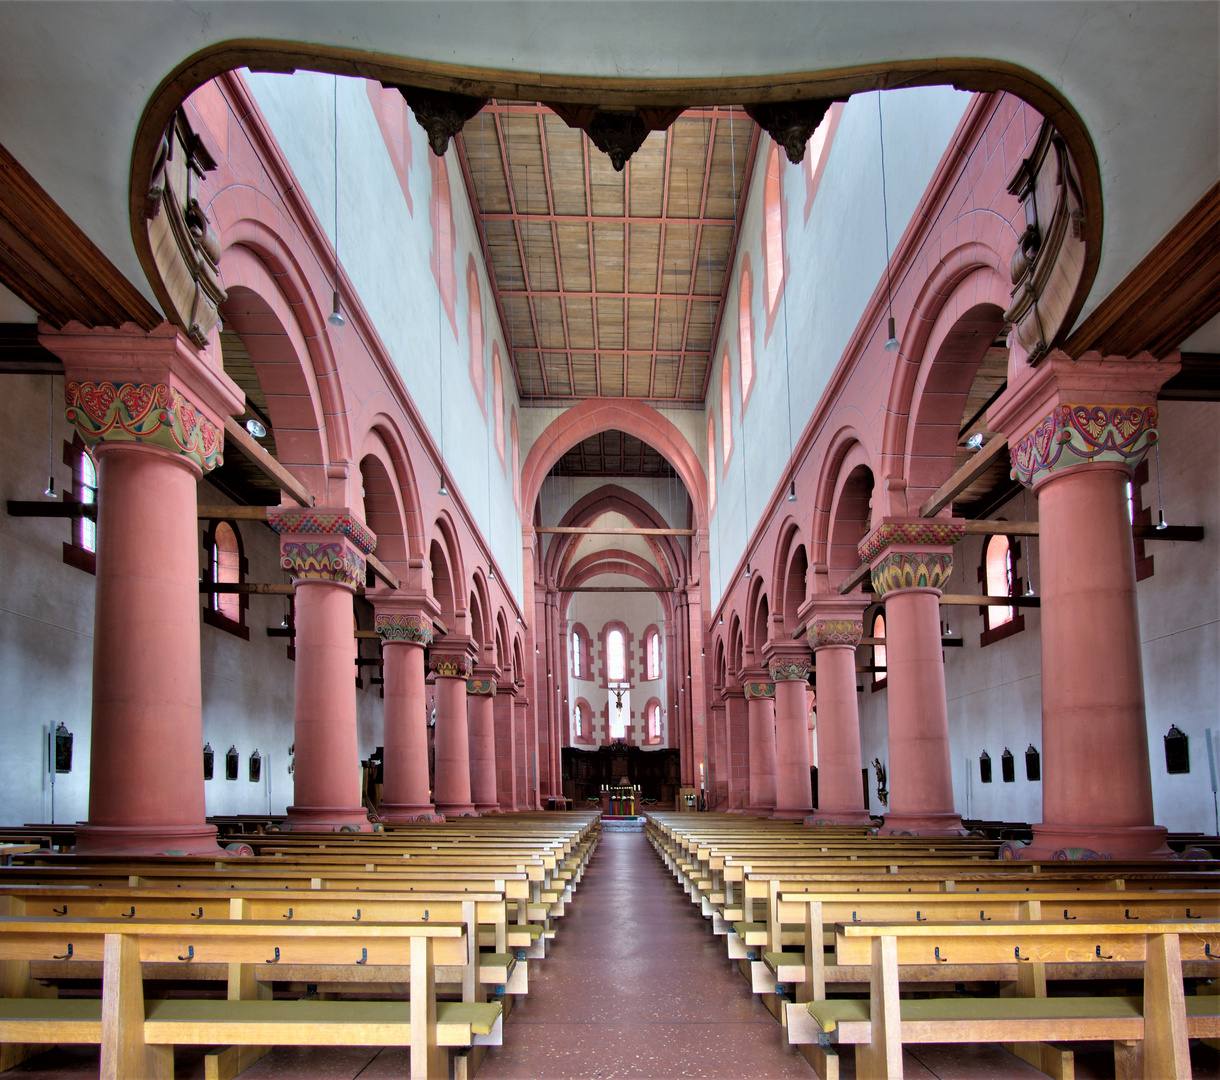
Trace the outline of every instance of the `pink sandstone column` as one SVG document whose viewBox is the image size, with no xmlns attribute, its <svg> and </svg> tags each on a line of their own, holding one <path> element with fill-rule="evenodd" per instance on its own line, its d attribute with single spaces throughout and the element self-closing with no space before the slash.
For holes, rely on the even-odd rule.
<svg viewBox="0 0 1220 1080">
<path fill-rule="evenodd" d="M 802 644 L 794 642 L 768 642 L 765 652 L 769 665 L 769 674 L 775 685 L 775 739 L 776 751 L 775 810 L 772 817 L 802 820 L 812 812 L 811 773 L 811 751 L 806 712 L 806 690 L 811 667 L 808 649 Z"/>
<path fill-rule="evenodd" d="M 827 598 L 819 601 L 815 613 L 808 616 L 807 638 L 814 652 L 818 731 L 818 806 L 808 821 L 812 824 L 868 825 L 871 819 L 865 806 L 861 778 L 862 769 L 856 670 L 856 649 L 863 634 L 862 616 L 865 602 L 861 600 L 836 601 Z"/>
<path fill-rule="evenodd" d="M 498 670 L 494 668 L 487 669 L 480 667 L 466 683 L 469 738 L 471 796 L 476 810 L 480 814 L 499 811 L 495 762 L 495 731 L 494 708 Z"/>
<path fill-rule="evenodd" d="M 954 812 L 947 709 L 939 610 L 940 587 L 952 570 L 952 547 L 963 535 L 962 526 L 948 522 L 918 521 L 883 522 L 860 545 L 861 560 L 871 563 L 874 594 L 885 599 L 886 617 L 889 742 L 889 809 L 882 832 L 889 835 L 961 835 L 960 815 Z"/>
<path fill-rule="evenodd" d="M 518 789 L 517 770 L 518 758 L 516 741 L 516 700 L 518 689 L 511 681 L 511 670 L 505 686 L 498 687 L 494 713 L 496 756 L 496 770 L 499 807 L 502 811 L 513 812 L 518 810 Z"/>
<path fill-rule="evenodd" d="M 444 817 L 435 811 L 429 788 L 427 714 L 424 650 L 433 640 L 433 626 L 423 607 L 434 603 L 427 599 L 377 598 L 375 602 L 375 629 L 382 638 L 384 707 L 384 781 L 381 814 L 389 822 L 443 821 Z"/>
<path fill-rule="evenodd" d="M 77 830 L 77 852 L 92 854 L 217 854 L 215 828 L 207 824 L 200 753 L 202 745 L 197 481 L 222 461 L 224 418 L 242 409 L 242 393 L 221 370 L 218 351 L 199 349 L 168 323 L 147 334 L 134 327 L 88 330 L 75 323 L 58 332 L 42 324 L 40 342 L 64 360 L 66 413 L 98 460 L 99 482 L 89 817 Z"/>
<path fill-rule="evenodd" d="M 1074 362 L 1054 351 L 1034 376 L 1002 397 L 992 411 L 1001 430 L 1008 431 L 1014 478 L 1031 487 L 1037 497 L 1040 523 L 1039 562 L 1041 591 L 1043 818 L 1022 858 L 1169 857 L 1165 829 L 1154 824 L 1132 534 L 1125 489 L 1132 472 L 1157 438 L 1156 390 L 1178 370 L 1177 354 L 1162 362 L 1145 353 L 1133 359 L 1087 354 Z"/>
<path fill-rule="evenodd" d="M 292 828 L 317 831 L 369 831 L 371 827 L 361 799 L 354 676 L 353 597 L 356 587 L 365 584 L 366 556 L 376 545 L 376 538 L 348 508 L 280 508 L 268 511 L 268 523 L 281 537 L 281 568 L 293 575 L 295 592 L 294 738 L 295 742 L 294 803 L 286 809 Z"/>
<path fill-rule="evenodd" d="M 776 790 L 775 683 L 766 680 L 767 673 L 762 668 L 745 671 L 742 684 L 747 703 L 749 743 L 749 809 L 751 813 L 770 814 L 776 809 Z"/>
<path fill-rule="evenodd" d="M 467 707 L 467 679 L 471 676 L 472 668 L 465 640 L 447 640 L 439 647 L 449 651 L 440 652 L 436 647 L 429 654 L 429 665 L 435 676 L 436 713 L 435 740 L 435 802 L 437 810 L 447 817 L 476 816 L 471 794 L 469 734 Z"/>
</svg>

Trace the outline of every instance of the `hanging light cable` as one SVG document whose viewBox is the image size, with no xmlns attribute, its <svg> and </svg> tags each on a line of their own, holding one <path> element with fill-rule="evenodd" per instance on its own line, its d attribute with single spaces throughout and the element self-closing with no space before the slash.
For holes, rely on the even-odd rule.
<svg viewBox="0 0 1220 1080">
<path fill-rule="evenodd" d="M 438 281 L 437 295 L 438 361 L 437 377 L 439 404 L 440 467 L 440 485 L 437 494 L 443 497 L 447 497 L 449 493 L 447 489 L 445 478 L 444 427 L 444 386 L 442 356 L 442 299 Z"/>
<path fill-rule="evenodd" d="M 1163 531 L 1169 527 L 1164 515 L 1162 488 L 1161 485 L 1161 472 L 1159 458 L 1159 440 L 1155 446 L 1158 504 L 1158 523 L 1156 526 L 1156 531 Z"/>
<path fill-rule="evenodd" d="M 892 283 L 890 261 L 890 245 L 888 229 L 888 208 L 886 188 L 881 92 L 877 91 L 877 97 L 883 205 L 883 217 L 886 251 L 886 269 L 888 329 L 884 350 L 888 352 L 897 352 L 901 347 L 896 335 L 895 321 L 892 310 Z"/>
<path fill-rule="evenodd" d="M 332 310 L 327 320 L 329 324 L 337 328 L 345 325 L 345 319 L 341 311 L 338 284 L 339 267 L 338 192 L 338 163 L 337 73 L 334 77 L 333 91 L 334 148 L 333 152 L 334 170 L 334 243 L 335 257 L 333 287 Z"/>
<path fill-rule="evenodd" d="M 52 499 L 56 498 L 55 489 L 55 376 L 51 375 L 51 396 L 48 413 L 46 417 L 46 487 L 43 493 L 47 498 Z"/>
</svg>

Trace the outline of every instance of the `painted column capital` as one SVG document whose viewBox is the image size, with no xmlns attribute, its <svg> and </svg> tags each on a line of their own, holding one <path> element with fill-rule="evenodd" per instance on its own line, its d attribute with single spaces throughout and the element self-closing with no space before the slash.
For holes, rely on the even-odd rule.
<svg viewBox="0 0 1220 1080">
<path fill-rule="evenodd" d="M 771 682 L 786 681 L 807 681 L 812 667 L 810 652 L 804 642 L 790 641 L 768 641 L 764 647 L 763 652 L 768 666 L 767 671 Z"/>
<path fill-rule="evenodd" d="M 434 633 L 432 622 L 425 614 L 402 614 L 377 612 L 375 616 L 374 629 L 384 643 L 408 643 L 426 647 L 432 644 Z"/>
<path fill-rule="evenodd" d="M 849 618 L 819 615 L 811 619 L 807 625 L 807 638 L 810 648 L 815 650 L 827 647 L 838 646 L 857 647 L 863 635 L 863 622 L 861 618 Z"/>
<path fill-rule="evenodd" d="M 497 692 L 497 679 L 490 677 L 475 677 L 466 679 L 467 695 L 495 697 Z"/>
<path fill-rule="evenodd" d="M 1161 385 L 1181 368 L 1177 351 L 1161 360 L 1146 352 L 1131 358 L 1088 353 L 1075 360 L 1055 349 L 1038 369 L 1004 392 L 988 412 L 988 425 L 1008 438 L 1012 478 L 1032 488 L 1066 469 L 1092 464 L 1118 465 L 1134 470 L 1157 439 L 1157 394 Z"/>
<path fill-rule="evenodd" d="M 353 589 L 364 585 L 367 571 L 365 556 L 375 549 L 376 536 L 348 508 L 276 508 L 268 511 L 268 525 L 281 536 L 281 568 L 293 575 L 295 583 L 321 581 L 337 584 Z"/>
<path fill-rule="evenodd" d="M 435 632 L 433 617 L 439 613 L 439 607 L 432 598 L 424 594 L 395 592 L 385 595 L 370 596 L 375 612 L 374 629 L 385 643 L 407 643 L 426 647 L 432 644 Z"/>
<path fill-rule="evenodd" d="M 858 550 L 862 561 L 870 564 L 874 594 L 879 598 L 897 590 L 915 588 L 940 589 L 951 574 L 952 566 L 952 548 L 964 535 L 963 523 L 946 520 L 913 519 L 909 520 L 887 520 L 871 531 L 860 544 Z"/>
<path fill-rule="evenodd" d="M 775 683 L 770 677 L 769 671 L 765 668 L 756 668 L 752 667 L 743 669 L 741 673 L 741 688 L 746 699 L 773 699 L 775 695 Z"/>
<path fill-rule="evenodd" d="M 1157 439 L 1157 406 L 1115 406 L 1059 404 L 1030 432 L 1010 448 L 1011 478 L 1028 487 L 1034 487 L 1055 473 L 1075 466 L 1102 463 L 1117 463 L 1134 470 Z"/>
<path fill-rule="evenodd" d="M 428 660 L 428 669 L 434 676 L 457 678 L 469 680 L 473 671 L 473 666 L 469 656 L 465 651 L 439 652 L 434 649 L 429 651 Z"/>
<path fill-rule="evenodd" d="M 39 343 L 63 360 L 65 375 L 65 414 L 87 444 L 120 443 L 153 445 L 183 458 L 205 474 L 223 462 L 224 420 L 244 409 L 244 394 L 224 372 L 216 345 L 201 349 L 169 322 L 147 332 L 135 326 L 88 328 L 74 321 L 59 330 L 40 322 Z"/>
</svg>

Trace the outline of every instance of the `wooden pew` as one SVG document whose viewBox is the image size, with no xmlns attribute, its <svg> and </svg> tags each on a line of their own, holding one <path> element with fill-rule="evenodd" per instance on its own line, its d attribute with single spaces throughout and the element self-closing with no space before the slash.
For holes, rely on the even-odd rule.
<svg viewBox="0 0 1220 1080">
<path fill-rule="evenodd" d="M 49 957 L 103 963 L 102 1001 L 0 998 L 0 1042 L 46 1043 L 71 1042 L 101 1044 L 101 1080 L 173 1077 L 173 1045 L 395 1045 L 411 1047 L 412 1077 L 448 1077 L 450 1048 L 500 1042 L 501 1006 L 494 1002 L 436 1002 L 434 965 L 462 963 L 468 948 L 465 926 L 458 924 L 293 924 L 208 920 L 173 922 L 21 918 L 0 917 L 0 960 L 22 963 Z M 408 970 L 411 1002 L 278 1001 L 240 998 L 232 991 L 256 965 L 281 963 L 311 966 L 385 966 Z M 141 964 L 175 962 L 230 965 L 230 1000 L 188 1000 L 144 1001 Z"/>
<path fill-rule="evenodd" d="M 1120 1045 L 1143 1042 L 1143 1070 L 1148 1077 L 1190 1077 L 1188 1037 L 1213 1038 L 1220 1034 L 1220 996 L 1184 997 L 1182 960 L 1207 961 L 1220 973 L 1220 921 L 1115 923 L 837 924 L 836 962 L 845 965 L 870 965 L 870 999 L 817 1000 L 788 1006 L 788 1038 L 793 1045 L 857 1046 L 857 1077 L 902 1077 L 902 1044 L 924 1042 L 1008 1042 L 1021 1044 L 1106 1040 Z M 899 999 L 899 965 L 992 965 L 1014 961 L 1020 965 L 1095 963 L 1101 978 L 1110 962 L 1144 964 L 1144 997 L 1053 997 Z"/>
</svg>

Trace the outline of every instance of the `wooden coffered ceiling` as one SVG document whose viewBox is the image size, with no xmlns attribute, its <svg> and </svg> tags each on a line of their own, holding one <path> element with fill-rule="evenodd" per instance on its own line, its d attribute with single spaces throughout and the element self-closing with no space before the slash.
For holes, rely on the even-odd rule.
<svg viewBox="0 0 1220 1080">
<path fill-rule="evenodd" d="M 654 448 L 637 438 L 617 430 L 608 430 L 581 441 L 559 459 L 553 472 L 559 476 L 620 476 L 671 479 L 677 475 L 670 463 Z"/>
<path fill-rule="evenodd" d="M 626 397 L 691 407 L 702 403 L 707 390 L 710 352 L 735 248 L 747 177 L 758 139 L 758 128 L 739 106 L 687 110 L 665 131 L 654 131 L 619 173 L 581 130 L 572 129 L 545 105 L 495 100 L 467 122 L 457 145 L 508 343 L 519 397 L 528 404 L 569 402 L 590 397 Z"/>
</svg>

